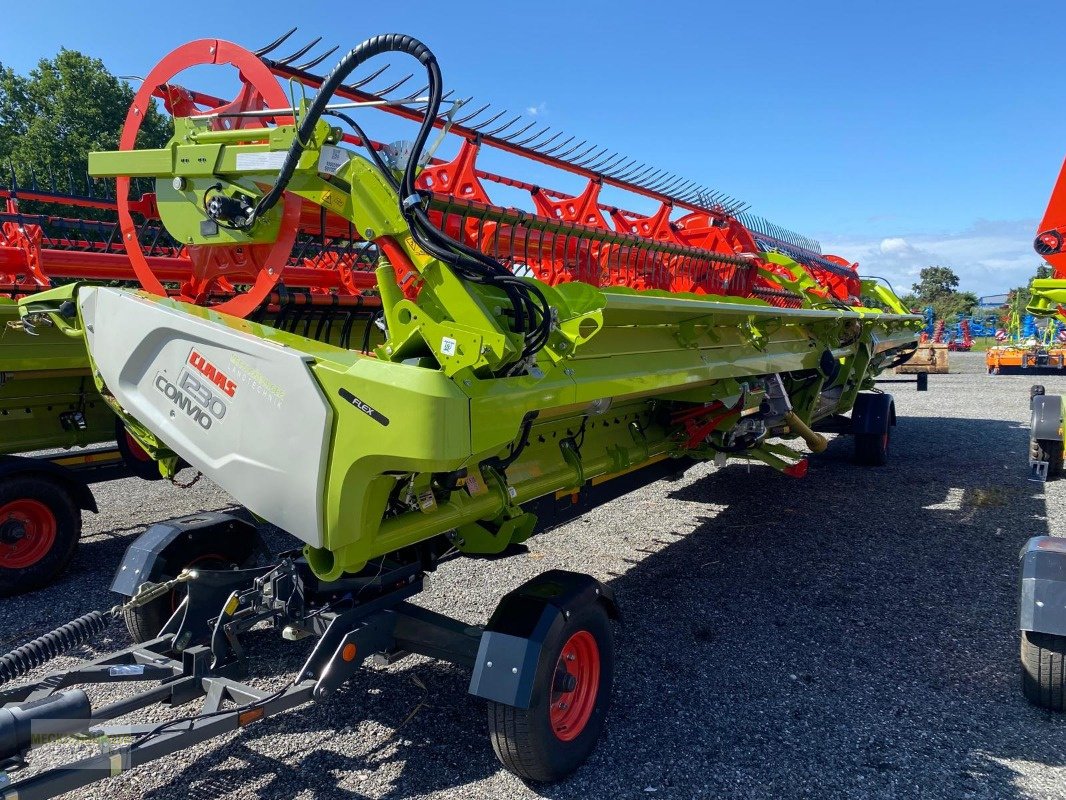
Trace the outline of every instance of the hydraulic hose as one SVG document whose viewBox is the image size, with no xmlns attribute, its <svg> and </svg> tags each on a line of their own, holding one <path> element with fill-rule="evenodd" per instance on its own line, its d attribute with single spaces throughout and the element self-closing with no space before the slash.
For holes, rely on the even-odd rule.
<svg viewBox="0 0 1066 800">
<path fill-rule="evenodd" d="M 305 147 L 303 143 L 310 140 L 316 126 L 333 94 L 356 68 L 372 57 L 388 52 L 404 52 L 418 59 L 426 68 L 430 78 L 430 101 L 425 113 L 425 120 L 416 140 L 412 158 L 404 177 L 403 191 L 409 194 L 414 184 L 414 158 L 424 147 L 440 105 L 440 72 L 435 57 L 428 47 L 413 37 L 402 34 L 382 34 L 366 40 L 349 51 L 326 76 L 307 113 L 302 120 L 273 186 L 257 204 L 245 222 L 245 227 L 250 227 L 257 219 L 276 205 L 291 179 Z M 435 81 L 437 92 L 432 92 Z"/>
<path fill-rule="evenodd" d="M 353 119 L 328 109 L 329 100 L 344 81 L 358 66 L 375 56 L 388 52 L 403 52 L 416 58 L 426 68 L 428 99 L 422 123 L 416 136 L 398 188 L 402 213 L 417 244 L 433 257 L 449 265 L 465 280 L 494 286 L 504 292 L 513 308 L 513 330 L 525 338 L 521 361 L 529 358 L 546 345 L 551 331 L 552 315 L 547 298 L 538 287 L 515 276 L 495 259 L 452 238 L 432 224 L 423 205 L 423 198 L 415 186 L 419 164 L 442 102 L 442 78 L 436 58 L 427 46 L 411 36 L 400 34 L 384 34 L 370 38 L 349 51 L 325 77 L 314 100 L 302 120 L 274 184 L 247 216 L 240 227 L 249 228 L 281 199 L 319 119 L 325 114 L 339 117 L 351 126 L 370 149 L 373 160 L 395 187 L 396 182 L 366 136 Z"/>
<path fill-rule="evenodd" d="M 92 611 L 0 657 L 0 684 L 11 681 L 52 660 L 78 647 L 106 630 L 114 619 L 114 615 L 108 612 Z"/>
</svg>

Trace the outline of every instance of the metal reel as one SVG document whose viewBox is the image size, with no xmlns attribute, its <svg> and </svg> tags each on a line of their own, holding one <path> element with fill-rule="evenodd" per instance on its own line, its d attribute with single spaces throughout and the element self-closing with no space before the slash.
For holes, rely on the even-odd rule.
<svg viewBox="0 0 1066 800">
<path fill-rule="evenodd" d="M 290 103 L 274 75 L 256 55 L 233 43 L 215 39 L 202 39 L 180 46 L 161 60 L 148 75 L 137 93 L 126 117 L 119 145 L 120 150 L 135 150 L 137 136 L 154 96 L 161 98 L 173 116 L 195 116 L 225 111 L 252 110 L 289 107 Z M 213 294 L 233 294 L 235 285 L 249 285 L 248 289 L 216 305 L 214 309 L 236 316 L 245 317 L 262 303 L 281 278 L 296 238 L 302 203 L 296 196 L 285 193 L 281 227 L 275 241 L 265 244 L 243 245 L 187 245 L 185 249 L 192 266 L 191 271 L 180 283 L 177 300 L 205 305 Z M 146 290 L 163 296 L 170 294 L 145 258 L 131 214 L 130 181 L 129 177 L 117 177 L 116 192 L 119 220 L 125 246 L 137 277 Z M 185 69 L 207 64 L 230 65 L 238 70 L 242 86 L 236 98 L 229 102 L 190 91 L 169 82 Z M 214 119 L 212 125 L 222 129 L 241 127 L 266 127 L 268 119 L 254 117 Z M 275 118 L 278 124 L 291 124 L 292 118 Z"/>
</svg>

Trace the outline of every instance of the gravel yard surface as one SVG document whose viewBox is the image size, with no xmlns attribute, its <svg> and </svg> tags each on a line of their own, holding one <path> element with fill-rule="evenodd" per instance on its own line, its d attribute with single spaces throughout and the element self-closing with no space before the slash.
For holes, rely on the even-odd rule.
<svg viewBox="0 0 1066 800">
<path fill-rule="evenodd" d="M 986 376 L 981 354 L 951 354 L 953 375 L 931 376 L 927 394 L 907 385 L 885 386 L 896 395 L 899 422 L 888 467 L 855 468 L 848 438 L 837 438 L 800 482 L 756 464 L 693 468 L 680 482 L 658 482 L 532 541 L 529 554 L 498 562 L 456 560 L 432 575 L 418 603 L 475 624 L 485 621 L 500 596 L 536 573 L 555 567 L 587 571 L 613 586 L 623 611 L 612 709 L 605 736 L 587 765 L 568 781 L 548 787 L 526 785 L 499 767 L 487 738 L 484 707 L 466 693 L 469 675 L 461 669 L 414 657 L 364 674 L 326 703 L 287 713 L 77 793 L 82 798 L 488 798 L 807 797 L 1066 798 L 1066 719 L 1029 707 L 1020 695 L 1016 611 L 1018 550 L 1030 535 L 1066 533 L 1066 479 L 1043 486 L 1026 481 L 1029 377 Z M 233 508 L 230 497 L 204 480 L 187 490 L 129 479 L 96 487 L 102 512 L 85 519 L 86 534 L 71 568 L 57 585 L 27 596 L 0 601 L 0 651 L 90 610 L 114 604 L 106 587 L 125 547 L 153 521 L 200 510 Z M 287 643 L 253 632 L 253 682 L 278 687 L 296 671 L 308 645 Z M 95 644 L 100 652 L 128 645 L 126 632 L 118 626 Z M 1066 393 L 1066 377 L 1047 377 L 1048 393 Z M 270 533 L 271 544 L 287 546 L 285 535 Z M 150 711 L 160 721 L 175 712 L 161 708 Z M 120 697 L 117 687 L 93 697 Z"/>
</svg>

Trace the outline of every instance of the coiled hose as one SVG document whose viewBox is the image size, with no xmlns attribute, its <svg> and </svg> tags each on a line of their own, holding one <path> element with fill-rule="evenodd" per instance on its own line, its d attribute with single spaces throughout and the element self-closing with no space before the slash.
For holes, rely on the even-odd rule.
<svg viewBox="0 0 1066 800">
<path fill-rule="evenodd" d="M 67 652 L 71 651 L 106 630 L 114 619 L 113 613 L 109 612 L 93 611 L 35 639 L 0 657 L 0 684 L 11 681 Z"/>
</svg>

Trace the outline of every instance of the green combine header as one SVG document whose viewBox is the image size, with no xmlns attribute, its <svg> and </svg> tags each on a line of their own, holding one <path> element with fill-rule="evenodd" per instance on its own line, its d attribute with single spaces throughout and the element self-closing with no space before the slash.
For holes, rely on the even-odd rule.
<svg viewBox="0 0 1066 800">
<path fill-rule="evenodd" d="M 581 573 L 553 571 L 508 594 L 484 629 L 473 629 L 406 603 L 428 571 L 447 558 L 522 553 L 530 536 L 610 499 L 700 462 L 757 461 L 798 480 L 808 472 L 808 452 L 826 449 L 825 430 L 853 434 L 859 463 L 884 464 L 896 415 L 891 396 L 872 390 L 875 376 L 913 351 L 920 323 L 885 286 L 858 276 L 852 263 L 820 253 L 814 243 L 746 217 L 737 202 L 674 180 L 650 179 L 601 154 L 565 154 L 462 116 L 461 103 L 447 100 L 434 54 L 411 37 L 392 34 L 364 41 L 323 78 L 214 39 L 180 47 L 149 74 L 131 109 L 121 151 L 92 154 L 91 172 L 118 178 L 120 223 L 144 291 L 71 284 L 21 301 L 23 325 L 53 329 L 84 344 L 99 393 L 166 474 L 185 461 L 251 511 L 298 537 L 303 550 L 255 563 L 254 529 L 222 514 L 154 527 L 130 552 L 114 587 L 129 599 L 120 609 L 141 643 L 107 663 L 149 663 L 180 683 L 192 675 L 210 703 L 187 727 L 156 729 L 110 755 L 123 770 L 243 721 L 328 696 L 367 657 L 425 653 L 471 667 L 471 693 L 487 700 L 493 746 L 506 767 L 529 780 L 556 780 L 581 765 L 604 727 L 614 660 L 610 621 L 616 610 L 608 587 Z M 232 668 L 243 660 L 238 634 L 266 619 L 292 640 L 314 635 L 318 643 L 290 688 L 271 696 L 232 688 Z M 274 306 L 295 248 L 306 238 L 334 242 L 349 295 L 309 294 L 300 320 L 282 319 Z M 160 281 L 139 252 L 126 193 L 130 177 L 155 180 L 154 208 L 171 236 L 186 246 L 193 269 L 183 283 Z M 574 196 L 485 172 L 474 163 L 481 146 L 495 146 L 586 177 L 586 189 Z M 426 90 L 400 99 L 368 97 L 350 77 L 361 64 L 388 51 L 413 56 L 426 71 Z M 246 82 L 237 102 L 226 104 L 177 86 L 175 73 L 201 63 L 231 63 Z M 373 105 L 417 122 L 413 142 L 384 145 L 372 141 L 350 114 Z M 175 136 L 158 151 L 134 148 L 139 119 L 155 95 L 175 114 Z M 19 798 L 84 784 L 89 770 L 27 778 Z M 532 211 L 493 204 L 485 185 L 490 181 L 529 192 Z M 601 200 L 604 188 L 623 190 L 658 209 L 647 215 Z M 453 160 L 434 159 L 429 140 L 436 126 L 461 142 Z M 222 547 L 226 569 L 181 568 Z M 290 100 L 277 77 L 318 89 L 313 98 Z M 180 583 L 185 595 L 173 616 L 158 610 Z M 82 700 L 69 692 L 51 695 L 66 714 Z M 9 690 L 9 701 L 38 696 L 32 688 Z M 101 724 L 89 710 L 84 727 Z"/>
</svg>

